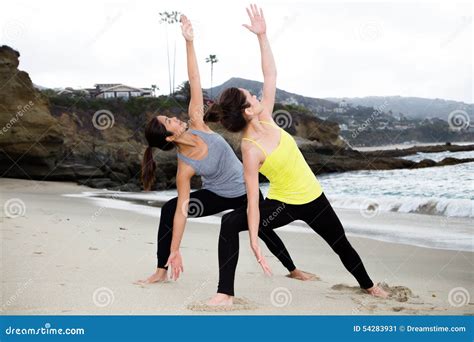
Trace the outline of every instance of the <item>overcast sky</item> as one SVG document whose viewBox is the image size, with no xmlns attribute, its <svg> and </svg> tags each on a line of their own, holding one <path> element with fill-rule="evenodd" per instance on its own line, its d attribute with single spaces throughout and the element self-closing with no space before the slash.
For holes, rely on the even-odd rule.
<svg viewBox="0 0 474 342">
<path fill-rule="evenodd" d="M 306 96 L 319 97 L 350 97 L 399 95 L 449 99 L 473 103 L 472 36 L 472 4 L 448 2 L 351 2 L 287 1 L 259 1 L 267 19 L 267 30 L 277 63 L 279 88 Z M 51 87 L 91 87 L 96 83 L 123 83 L 131 86 L 146 87 L 156 83 L 163 94 L 169 92 L 165 26 L 159 24 L 158 12 L 177 10 L 188 15 L 194 26 L 196 47 L 203 87 L 210 87 L 210 65 L 205 63 L 205 56 L 215 53 L 220 61 L 214 66 L 214 86 L 234 77 L 262 80 L 257 38 L 240 25 L 249 21 L 245 9 L 248 1 L 200 1 L 123 0 L 111 1 L 99 0 L 79 2 L 65 1 L 16 1 L 2 2 L 0 14 L 0 43 L 9 45 L 21 52 L 20 69 L 27 71 L 35 84 Z M 168 31 L 171 53 L 176 40 L 176 86 L 187 79 L 186 71 L 184 41 L 176 26 Z"/>
</svg>

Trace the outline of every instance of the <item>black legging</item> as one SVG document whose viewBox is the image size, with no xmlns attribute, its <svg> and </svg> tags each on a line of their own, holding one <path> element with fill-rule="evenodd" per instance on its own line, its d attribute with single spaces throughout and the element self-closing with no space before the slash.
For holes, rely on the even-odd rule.
<svg viewBox="0 0 474 342">
<path fill-rule="evenodd" d="M 361 287 L 365 289 L 372 287 L 373 283 L 367 273 L 361 259 L 349 242 L 346 236 L 342 225 L 324 193 L 312 202 L 301 205 L 293 205 L 270 199 L 260 200 L 260 219 L 259 236 L 262 231 L 267 234 L 274 229 L 288 224 L 296 220 L 302 220 L 324 239 L 339 256 L 346 269 L 355 277 Z M 240 208 L 223 215 L 218 249 L 219 255 L 219 277 L 218 292 L 234 296 L 234 283 L 239 251 L 239 232 L 248 230 L 247 215 L 246 208 Z"/>
<path fill-rule="evenodd" d="M 190 193 L 188 213 L 188 217 L 203 217 L 213 215 L 224 211 L 241 207 L 245 211 L 247 207 L 247 194 L 234 198 L 228 198 L 220 196 L 206 189 L 201 189 Z M 177 198 L 174 198 L 165 203 L 161 210 L 161 214 L 157 242 L 157 250 L 158 268 L 168 269 L 165 266 L 169 258 L 172 239 L 172 231 L 174 215 L 176 210 L 177 202 Z M 290 272 L 296 269 L 296 268 L 286 248 L 281 240 L 272 229 L 267 231 L 262 231 L 259 236 L 269 249 L 282 263 Z M 263 202 L 263 196 L 260 192 L 260 198 Z"/>
</svg>

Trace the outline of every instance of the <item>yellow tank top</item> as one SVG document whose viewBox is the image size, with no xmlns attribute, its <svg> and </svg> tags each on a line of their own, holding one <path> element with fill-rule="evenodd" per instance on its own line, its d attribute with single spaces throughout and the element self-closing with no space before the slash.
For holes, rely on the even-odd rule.
<svg viewBox="0 0 474 342">
<path fill-rule="evenodd" d="M 261 123 L 271 125 L 280 130 L 281 135 L 279 144 L 269 155 L 265 150 L 258 142 L 252 139 L 243 137 L 243 139 L 251 142 L 261 149 L 266 157 L 259 171 L 270 181 L 270 187 L 267 198 L 277 200 L 289 204 L 303 204 L 308 203 L 319 197 L 323 191 L 319 182 L 305 160 L 295 141 L 291 135 L 281 128 L 269 122 L 264 121 L 260 121 Z"/>
</svg>

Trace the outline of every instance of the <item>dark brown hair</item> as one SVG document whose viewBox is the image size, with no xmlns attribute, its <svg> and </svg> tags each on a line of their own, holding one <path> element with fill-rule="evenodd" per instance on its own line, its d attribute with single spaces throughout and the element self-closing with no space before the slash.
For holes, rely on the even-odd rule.
<svg viewBox="0 0 474 342">
<path fill-rule="evenodd" d="M 166 130 L 165 126 L 160 122 L 156 116 L 147 123 L 145 130 L 145 137 L 148 143 L 148 147 L 146 148 L 142 162 L 141 177 L 142 183 L 145 190 L 149 191 L 155 182 L 155 178 L 156 164 L 153 158 L 153 153 L 152 148 L 155 147 L 165 151 L 171 150 L 175 146 L 173 142 L 166 141 L 166 138 L 173 135 L 173 133 Z"/>
<path fill-rule="evenodd" d="M 239 132 L 243 130 L 247 124 L 246 120 L 243 113 L 246 108 L 250 107 L 250 104 L 247 102 L 245 94 L 239 89 L 234 86 L 223 91 L 219 97 L 218 101 L 210 106 L 210 107 L 206 112 L 204 116 L 204 121 L 209 122 L 220 122 L 225 129 L 232 132 Z"/>
</svg>

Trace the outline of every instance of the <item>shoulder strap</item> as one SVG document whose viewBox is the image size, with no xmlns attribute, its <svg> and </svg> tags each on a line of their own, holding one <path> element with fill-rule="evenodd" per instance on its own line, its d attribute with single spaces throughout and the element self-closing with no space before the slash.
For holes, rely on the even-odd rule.
<svg viewBox="0 0 474 342">
<path fill-rule="evenodd" d="M 188 131 L 198 136 L 205 142 L 208 147 L 208 150 L 210 150 L 214 142 L 215 144 L 217 134 L 215 133 L 209 133 L 198 130 L 192 129 Z"/>
<path fill-rule="evenodd" d="M 190 162 L 194 161 L 190 158 L 189 158 L 186 156 L 178 152 L 177 155 L 178 158 L 182 160 L 187 164 L 190 164 Z"/>
<path fill-rule="evenodd" d="M 253 143 L 262 151 L 265 156 L 266 158 L 267 156 L 267 154 L 264 148 L 256 141 L 252 139 L 248 138 L 245 138 L 244 136 L 243 140 L 249 141 Z"/>
<path fill-rule="evenodd" d="M 259 122 L 265 124 L 272 126 L 276 128 L 280 128 L 279 126 L 273 123 L 265 121 L 260 120 Z"/>
</svg>

